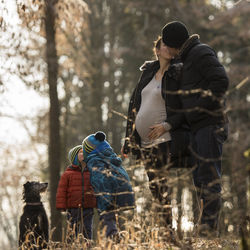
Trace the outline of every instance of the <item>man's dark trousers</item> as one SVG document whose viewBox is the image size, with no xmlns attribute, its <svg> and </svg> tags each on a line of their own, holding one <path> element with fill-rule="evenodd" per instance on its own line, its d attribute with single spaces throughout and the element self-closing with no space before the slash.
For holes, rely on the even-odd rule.
<svg viewBox="0 0 250 250">
<path fill-rule="evenodd" d="M 197 189 L 199 197 L 203 200 L 203 210 L 201 220 L 201 224 L 205 224 L 209 225 L 211 229 L 217 229 L 218 223 L 218 219 L 221 206 L 221 162 L 223 143 L 227 139 L 228 131 L 228 125 L 210 125 L 200 129 L 192 134 L 192 150 L 197 160 L 197 167 L 193 173 L 193 177 L 194 183 Z"/>
</svg>

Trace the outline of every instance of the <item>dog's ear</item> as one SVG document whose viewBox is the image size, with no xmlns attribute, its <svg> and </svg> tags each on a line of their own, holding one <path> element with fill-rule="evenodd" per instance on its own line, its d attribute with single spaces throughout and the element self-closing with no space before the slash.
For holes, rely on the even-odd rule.
<svg viewBox="0 0 250 250">
<path fill-rule="evenodd" d="M 27 188 L 30 184 L 29 180 L 28 182 L 27 182 L 22 186 L 25 188 Z"/>
</svg>

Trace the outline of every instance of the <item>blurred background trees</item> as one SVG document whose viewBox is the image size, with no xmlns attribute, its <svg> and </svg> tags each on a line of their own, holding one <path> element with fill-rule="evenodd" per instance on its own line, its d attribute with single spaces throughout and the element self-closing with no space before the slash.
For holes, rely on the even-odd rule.
<svg viewBox="0 0 250 250">
<path fill-rule="evenodd" d="M 2 75 L 15 75 L 22 82 L 49 100 L 49 106 L 38 112 L 34 124 L 36 131 L 32 138 L 32 144 L 48 146 L 48 156 L 44 155 L 43 164 L 32 162 L 40 168 L 41 177 L 50 181 L 50 202 L 52 227 L 60 227 L 61 216 L 54 209 L 55 192 L 60 172 L 68 165 L 67 155 L 69 149 L 78 144 L 89 134 L 101 130 L 105 132 L 109 141 L 118 154 L 124 139 L 126 121 L 123 115 L 127 115 L 127 109 L 130 96 L 140 76 L 139 66 L 146 60 L 153 59 L 152 45 L 166 23 L 173 20 L 181 20 L 189 27 L 190 33 L 199 33 L 202 42 L 209 44 L 215 49 L 230 78 L 230 87 L 227 100 L 230 123 L 230 136 L 224 148 L 223 184 L 224 203 L 221 222 L 221 231 L 225 233 L 236 232 L 241 221 L 247 215 L 249 196 L 249 172 L 247 172 L 247 160 L 242 153 L 250 147 L 250 85 L 248 80 L 241 86 L 236 86 L 249 76 L 250 36 L 250 1 L 219 0 L 215 1 L 201 0 L 156 1 L 150 0 L 84 0 L 53 1 L 26 0 L 12 2 L 19 19 L 17 26 L 13 29 L 3 13 L 9 10 L 1 6 L 0 24 L 1 28 L 1 53 L 1 63 L 0 88 L 3 92 L 9 83 Z M 138 194 L 138 202 L 142 209 L 147 208 L 146 199 L 140 199 L 151 194 L 141 189 L 146 180 L 140 177 L 143 173 L 139 166 L 134 166 L 132 161 L 126 162 Z M 185 185 L 180 181 L 175 185 L 176 203 L 184 202 L 184 194 L 192 190 L 192 185 Z M 187 213 L 178 206 L 179 217 Z M 18 163 L 16 171 L 20 174 L 21 165 Z M 5 116 L 4 110 L 0 110 L 0 115 Z M 3 223 L 2 230 L 8 235 Z M 5 63 L 12 59 L 12 64 Z M 1 176 L 6 174 L 3 169 Z M 12 182 L 6 186 L 13 186 Z M 22 187 L 19 182 L 19 191 Z"/>
</svg>

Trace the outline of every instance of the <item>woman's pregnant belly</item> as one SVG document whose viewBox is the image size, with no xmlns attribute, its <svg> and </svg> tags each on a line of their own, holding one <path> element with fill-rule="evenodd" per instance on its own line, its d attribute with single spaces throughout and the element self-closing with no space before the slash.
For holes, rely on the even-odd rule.
<svg viewBox="0 0 250 250">
<path fill-rule="evenodd" d="M 151 130 L 150 128 L 151 126 L 156 124 L 160 124 L 166 120 L 166 111 L 157 109 L 157 110 L 152 109 L 150 109 L 150 107 L 147 108 L 143 110 L 145 111 L 141 110 L 140 109 L 136 117 L 135 123 L 136 129 L 141 139 L 144 143 L 148 143 L 152 142 L 148 137 L 149 134 Z"/>
</svg>

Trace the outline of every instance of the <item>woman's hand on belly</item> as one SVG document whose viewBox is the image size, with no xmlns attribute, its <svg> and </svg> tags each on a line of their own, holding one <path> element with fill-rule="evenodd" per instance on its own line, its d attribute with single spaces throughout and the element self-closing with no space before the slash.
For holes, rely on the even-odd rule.
<svg viewBox="0 0 250 250">
<path fill-rule="evenodd" d="M 149 134 L 148 133 L 148 137 L 150 140 L 154 140 L 158 138 L 166 132 L 167 132 L 163 125 L 161 124 L 156 124 L 152 126 L 150 126 L 150 128 L 151 130 Z"/>
</svg>

